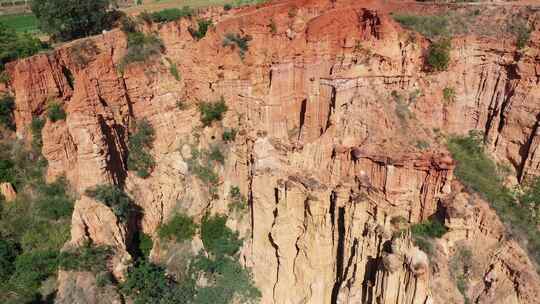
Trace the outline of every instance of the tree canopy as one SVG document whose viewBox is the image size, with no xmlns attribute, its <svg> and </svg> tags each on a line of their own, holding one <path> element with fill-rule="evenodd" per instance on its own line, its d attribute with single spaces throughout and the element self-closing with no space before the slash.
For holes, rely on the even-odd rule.
<svg viewBox="0 0 540 304">
<path fill-rule="evenodd" d="M 44 32 L 49 34 L 54 40 L 67 41 L 100 33 L 104 29 L 108 27 L 110 22 L 109 13 L 110 0 L 95 0 L 91 1 L 85 0 L 34 0 L 31 7 L 38 20 L 40 29 Z"/>
</svg>

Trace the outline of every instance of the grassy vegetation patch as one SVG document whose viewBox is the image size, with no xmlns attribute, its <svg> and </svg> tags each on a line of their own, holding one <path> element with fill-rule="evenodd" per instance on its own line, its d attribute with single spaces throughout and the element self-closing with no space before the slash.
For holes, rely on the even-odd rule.
<svg viewBox="0 0 540 304">
<path fill-rule="evenodd" d="M 150 19 L 151 21 L 160 23 L 174 21 L 187 17 L 191 17 L 194 15 L 194 11 L 189 6 L 185 6 L 180 9 L 176 8 L 170 8 L 155 12 L 151 13 L 146 16 L 143 15 L 142 18 L 146 19 Z"/>
<path fill-rule="evenodd" d="M 163 44 L 160 38 L 153 34 L 147 34 L 140 32 L 137 31 L 133 32 L 127 32 L 127 46 L 128 46 L 126 55 L 122 59 L 119 65 L 119 70 L 123 71 L 126 66 L 130 64 L 144 62 L 154 57 L 159 56 L 162 52 L 164 48 Z"/>
<path fill-rule="evenodd" d="M 448 147 L 457 163 L 455 175 L 467 188 L 482 195 L 490 204 L 501 219 L 518 239 L 525 239 L 530 256 L 540 264 L 540 234 L 537 227 L 540 211 L 536 202 L 540 202 L 540 182 L 536 180 L 526 187 L 523 195 L 517 196 L 509 189 L 503 185 L 503 180 L 499 173 L 496 163 L 488 157 L 484 151 L 481 133 L 472 131 L 468 136 L 456 136 L 449 139 Z M 532 207 L 528 202 L 534 202 Z"/>
<path fill-rule="evenodd" d="M 9 28 L 14 30 L 20 33 L 28 32 L 33 33 L 38 32 L 38 21 L 35 15 L 31 14 L 12 14 L 10 15 L 0 15 L 0 23 L 4 24 Z"/>
<path fill-rule="evenodd" d="M 420 15 L 396 14 L 392 17 L 404 27 L 411 30 L 418 32 L 425 36 L 429 38 L 435 38 L 441 36 L 446 36 L 450 34 L 449 28 L 449 21 L 447 16 L 441 15 L 422 16 Z"/>
</svg>

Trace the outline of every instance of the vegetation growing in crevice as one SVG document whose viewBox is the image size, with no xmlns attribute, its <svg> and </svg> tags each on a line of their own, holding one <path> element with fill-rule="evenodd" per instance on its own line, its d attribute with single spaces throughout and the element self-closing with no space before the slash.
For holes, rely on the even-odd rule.
<svg viewBox="0 0 540 304">
<path fill-rule="evenodd" d="M 103 184 L 87 189 L 85 192 L 86 195 L 95 199 L 110 208 L 113 212 L 119 219 L 126 222 L 135 210 L 133 203 L 129 196 L 121 189 L 114 185 L 107 184 Z"/>
<path fill-rule="evenodd" d="M 189 26 L 188 30 L 193 38 L 197 40 L 200 40 L 205 37 L 208 30 L 213 25 L 212 20 L 208 19 L 200 19 L 197 21 L 198 25 L 198 26 L 196 30 L 194 28 L 190 27 Z"/>
<path fill-rule="evenodd" d="M 433 219 L 431 220 L 427 220 L 421 223 L 415 224 L 410 228 L 415 245 L 428 254 L 433 254 L 433 249 L 432 240 L 435 238 L 439 238 L 443 236 L 447 232 L 447 228 L 437 219 Z"/>
<path fill-rule="evenodd" d="M 155 165 L 155 161 L 150 152 L 152 148 L 155 137 L 155 130 L 147 119 L 141 119 L 136 126 L 136 131 L 129 136 L 129 143 L 128 147 L 129 151 L 128 158 L 128 170 L 135 171 L 138 176 L 142 178 L 148 177 L 151 173 Z"/>
<path fill-rule="evenodd" d="M 32 146 L 34 151 L 39 151 L 39 154 L 41 154 L 42 147 L 43 145 L 42 134 L 42 130 L 45 124 L 45 120 L 39 117 L 34 117 L 31 123 L 30 128 L 32 135 Z"/>
<path fill-rule="evenodd" d="M 66 113 L 60 104 L 61 103 L 56 102 L 52 102 L 48 104 L 47 109 L 47 115 L 49 119 L 53 122 L 56 122 L 60 120 L 65 120 L 66 118 Z"/>
<path fill-rule="evenodd" d="M 455 281 L 457 287 L 460 292 L 463 296 L 466 304 L 471 302 L 467 295 L 468 285 L 468 278 L 471 274 L 473 266 L 472 253 L 470 249 L 466 247 L 459 246 L 456 253 L 455 253 L 450 261 L 450 271 Z"/>
<path fill-rule="evenodd" d="M 453 87 L 445 87 L 443 90 L 443 98 L 445 103 L 453 103 L 455 100 L 456 95 L 455 90 Z"/>
<path fill-rule="evenodd" d="M 223 119 L 223 116 L 228 109 L 228 108 L 223 97 L 219 101 L 215 102 L 201 102 L 199 105 L 199 111 L 201 116 L 201 121 L 205 127 L 209 126 L 215 121 L 219 121 Z"/>
<path fill-rule="evenodd" d="M 241 59 L 245 57 L 245 54 L 248 50 L 249 46 L 249 42 L 252 38 L 248 35 L 241 35 L 237 33 L 227 33 L 223 39 L 222 43 L 223 47 L 227 47 L 230 46 L 234 48 L 238 48 Z"/>
<path fill-rule="evenodd" d="M 217 196 L 217 185 L 219 181 L 219 175 L 214 171 L 214 167 L 217 161 L 219 163 L 222 157 L 224 162 L 224 157 L 218 149 L 219 152 L 215 152 L 213 157 L 210 152 L 205 150 L 200 151 L 192 146 L 191 157 L 187 162 L 190 173 L 191 173 L 201 180 L 204 183 L 209 186 L 209 192 L 213 198 Z"/>
<path fill-rule="evenodd" d="M 233 142 L 235 141 L 237 132 L 236 129 L 232 128 L 231 129 L 225 130 L 222 135 L 222 139 L 226 142 Z"/>
<path fill-rule="evenodd" d="M 169 64 L 169 71 L 174 78 L 178 81 L 182 80 L 181 79 L 180 73 L 178 70 L 178 68 L 175 62 L 174 62 L 168 58 L 167 59 L 167 60 Z"/>
<path fill-rule="evenodd" d="M 540 264 L 540 235 L 537 228 L 540 209 L 538 207 L 540 200 L 540 182 L 533 180 L 529 185 L 525 185 L 523 195 L 517 196 L 504 185 L 496 163 L 487 156 L 484 150 L 482 134 L 471 130 L 468 136 L 456 136 L 449 138 L 448 147 L 457 163 L 455 175 L 469 190 L 481 194 L 495 210 L 501 220 L 512 230 L 512 234 L 519 239 L 524 238 L 530 255 Z"/>
<path fill-rule="evenodd" d="M 240 188 L 236 186 L 231 186 L 230 190 L 229 191 L 229 204 L 228 206 L 229 212 L 234 212 L 243 213 L 247 208 L 248 207 L 246 198 L 244 197 L 240 191 Z"/>
</svg>

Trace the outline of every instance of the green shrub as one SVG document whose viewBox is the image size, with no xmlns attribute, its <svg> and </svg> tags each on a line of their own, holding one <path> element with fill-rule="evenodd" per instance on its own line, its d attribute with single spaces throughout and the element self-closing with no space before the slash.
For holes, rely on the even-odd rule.
<svg viewBox="0 0 540 304">
<path fill-rule="evenodd" d="M 447 231 L 447 229 L 440 221 L 436 220 L 427 220 L 423 222 L 416 224 L 411 227 L 411 231 L 413 235 L 419 236 L 423 237 L 438 238 L 442 237 Z"/>
<path fill-rule="evenodd" d="M 209 19 L 199 19 L 198 22 L 198 29 L 196 30 L 190 27 L 188 29 L 192 37 L 197 40 L 200 40 L 205 37 L 206 34 L 208 30 L 213 24 L 211 20 Z"/>
<path fill-rule="evenodd" d="M 455 101 L 456 93 L 455 94 L 455 89 L 452 87 L 445 87 L 443 90 L 443 98 L 446 103 L 451 103 Z"/>
<path fill-rule="evenodd" d="M 426 60 L 429 67 L 434 71 L 443 71 L 448 69 L 450 58 L 451 43 L 450 39 L 441 39 L 432 43 L 428 50 L 427 58 Z"/>
<path fill-rule="evenodd" d="M 168 22 L 178 20 L 185 17 L 192 17 L 194 14 L 193 10 L 188 6 L 185 6 L 181 8 L 183 9 L 174 8 L 166 9 L 156 12 L 150 14 L 150 17 L 153 22 L 157 22 L 161 23 L 164 22 Z"/>
<path fill-rule="evenodd" d="M 239 187 L 235 186 L 230 187 L 229 195 L 230 199 L 229 206 L 228 205 L 229 212 L 242 212 L 246 210 L 247 206 L 247 202 L 245 198 L 241 193 Z"/>
<path fill-rule="evenodd" d="M 45 124 L 44 120 L 38 117 L 34 117 L 31 123 L 32 143 L 33 150 L 37 152 L 39 151 L 39 154 L 41 154 L 43 144 L 42 135 L 42 130 Z"/>
<path fill-rule="evenodd" d="M 225 225 L 227 217 L 218 215 L 212 216 L 205 215 L 201 224 L 201 236 L 205 249 L 210 253 L 217 257 L 220 257 L 225 255 L 234 256 L 239 250 L 242 242 L 238 237 L 238 233 L 233 232 L 232 230 Z"/>
<path fill-rule="evenodd" d="M 120 71 L 123 71 L 126 66 L 130 64 L 140 62 L 144 62 L 152 58 L 152 57 L 160 55 L 164 47 L 162 41 L 156 36 L 152 34 L 145 34 L 141 32 L 128 32 L 127 35 L 127 52 L 120 62 L 119 67 Z"/>
<path fill-rule="evenodd" d="M 191 240 L 195 234 L 197 230 L 197 225 L 193 222 L 192 218 L 186 215 L 182 214 L 176 214 L 165 224 L 163 224 L 159 227 L 158 232 L 159 237 L 164 240 L 169 240 L 173 239 L 177 242 L 181 242 Z"/>
<path fill-rule="evenodd" d="M 235 298 L 238 303 L 256 303 L 261 295 L 260 291 L 255 287 L 249 271 L 243 268 L 237 259 L 229 257 L 210 258 L 200 254 L 193 260 L 192 268 L 195 272 L 204 273 L 205 277 L 209 278 L 209 284 L 203 287 L 198 288 L 194 303 L 215 304 L 223 304 L 234 303 Z"/>
<path fill-rule="evenodd" d="M 273 18 L 272 20 L 271 18 L 269 26 L 271 34 L 273 35 L 277 34 L 277 26 Z"/>
<path fill-rule="evenodd" d="M 170 62 L 169 70 L 172 76 L 178 81 L 182 80 L 181 79 L 181 77 L 177 67 L 176 63 L 172 62 Z"/>
<path fill-rule="evenodd" d="M 240 57 L 244 58 L 245 54 L 248 50 L 249 46 L 248 44 L 251 39 L 252 39 L 250 35 L 245 35 L 243 36 L 237 33 L 227 33 L 223 39 L 222 45 L 225 47 L 229 46 L 236 47 L 239 49 Z"/>
<path fill-rule="evenodd" d="M 154 168 L 156 162 L 150 152 L 152 148 L 155 137 L 155 132 L 150 122 L 146 119 L 142 119 L 137 124 L 137 130 L 129 136 L 129 143 L 128 147 L 129 151 L 128 158 L 128 170 L 134 170 L 139 177 L 144 178 L 148 177 Z"/>
<path fill-rule="evenodd" d="M 81 246 L 61 253 L 59 257 L 59 265 L 60 269 L 74 271 L 89 271 L 95 273 L 101 272 L 107 270 L 107 260 L 114 254 L 111 248 L 107 246 L 92 246 L 89 242 Z"/>
<path fill-rule="evenodd" d="M 141 253 L 144 258 L 148 257 L 153 247 L 153 242 L 150 236 L 139 231 L 138 236 L 139 236 L 138 249 Z"/>
<path fill-rule="evenodd" d="M 224 114 L 228 109 L 228 108 L 223 97 L 221 97 L 220 101 L 211 103 L 209 102 L 203 102 L 199 104 L 199 111 L 201 115 L 201 121 L 205 127 L 210 125 L 214 121 L 218 121 L 222 120 Z"/>
<path fill-rule="evenodd" d="M 430 16 L 410 15 L 402 14 L 393 15 L 394 20 L 401 24 L 405 28 L 419 32 L 425 36 L 429 38 L 434 38 L 442 36 L 447 36 L 449 33 L 449 28 L 448 30 L 449 22 L 447 16 L 432 15 Z"/>
<path fill-rule="evenodd" d="M 12 96 L 8 95 L 2 95 L 4 96 L 0 96 L 0 123 L 10 130 L 15 130 L 14 116 L 15 104 L 14 99 Z"/>
<path fill-rule="evenodd" d="M 171 289 L 172 283 L 167 277 L 164 268 L 146 261 L 141 261 L 128 272 L 127 280 L 122 284 L 121 288 L 124 293 L 130 296 L 134 299 L 134 304 L 159 303 L 160 299 Z"/>
<path fill-rule="evenodd" d="M 48 105 L 47 114 L 49 119 L 53 122 L 66 119 L 66 114 L 64 110 L 60 104 L 56 102 L 53 102 Z"/>
<path fill-rule="evenodd" d="M 110 208 L 117 217 L 124 221 L 126 221 L 132 212 L 134 211 L 133 202 L 125 192 L 116 186 L 112 185 L 104 185 L 106 184 L 96 186 L 85 191 L 86 195 L 95 199 Z"/>
<path fill-rule="evenodd" d="M 236 129 L 232 128 L 233 129 L 226 130 L 223 132 L 222 137 L 223 140 L 229 142 L 233 142 L 235 141 L 237 132 Z"/>
</svg>

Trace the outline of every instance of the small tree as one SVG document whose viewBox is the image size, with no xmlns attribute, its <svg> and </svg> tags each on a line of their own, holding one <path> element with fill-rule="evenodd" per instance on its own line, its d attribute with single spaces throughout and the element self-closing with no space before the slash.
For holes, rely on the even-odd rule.
<svg viewBox="0 0 540 304">
<path fill-rule="evenodd" d="M 442 71 L 447 70 L 449 63 L 450 59 L 451 41 L 447 38 L 443 38 L 431 44 L 428 50 L 427 59 L 427 63 L 432 70 L 437 71 Z"/>
<path fill-rule="evenodd" d="M 55 39 L 61 41 L 67 41 L 100 33 L 104 29 L 108 27 L 108 9 L 110 5 L 110 0 L 95 0 L 91 1 L 83 0 L 33 0 L 31 7 L 32 11 L 36 16 L 39 23 L 39 27 L 42 31 L 51 35 Z"/>
</svg>

